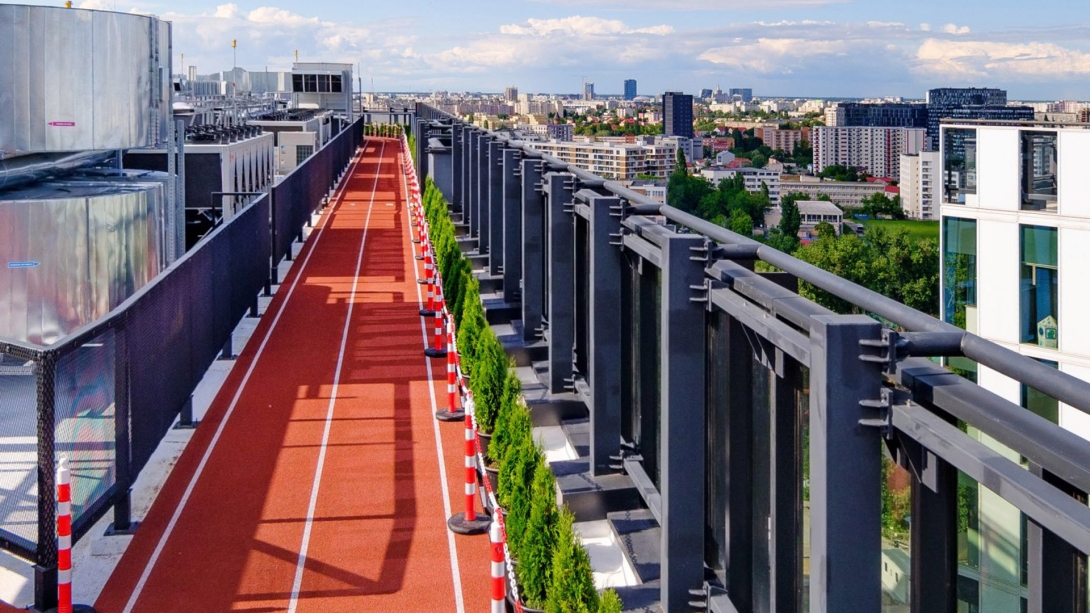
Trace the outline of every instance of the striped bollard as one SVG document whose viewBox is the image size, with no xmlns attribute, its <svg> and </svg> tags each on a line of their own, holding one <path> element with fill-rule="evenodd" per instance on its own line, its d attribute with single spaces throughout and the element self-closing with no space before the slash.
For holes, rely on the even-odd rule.
<svg viewBox="0 0 1090 613">
<path fill-rule="evenodd" d="M 491 552 L 491 613 L 505 613 L 505 587 L 504 583 L 505 573 L 505 564 L 503 538 L 498 517 L 491 524 L 490 530 Z"/>
<path fill-rule="evenodd" d="M 436 315 L 435 288 L 433 277 L 433 255 L 430 243 L 425 236 L 425 254 L 424 258 L 425 274 L 425 279 L 418 281 L 427 285 L 427 306 L 418 312 L 423 317 L 430 317 Z"/>
<path fill-rule="evenodd" d="M 457 353 L 454 336 L 453 317 L 447 316 L 447 372 L 448 406 L 447 410 L 438 410 L 435 414 L 437 420 L 444 421 L 458 421 L 464 419 L 464 412 L 458 408 L 457 401 L 458 392 L 457 377 Z"/>
<path fill-rule="evenodd" d="M 465 512 L 456 514 L 448 520 L 448 527 L 456 533 L 469 535 L 474 534 L 485 534 L 489 531 L 490 521 L 486 514 L 478 515 L 475 511 L 476 486 L 477 482 L 475 433 L 473 423 L 473 410 L 474 402 L 471 397 L 466 400 L 464 415 L 465 429 Z"/>
<path fill-rule="evenodd" d="M 57 497 L 57 516 L 58 584 L 58 603 L 56 613 L 94 613 L 94 609 L 86 605 L 73 605 L 72 598 L 72 550 L 71 491 L 71 475 L 68 456 L 60 456 L 56 473 Z"/>
<path fill-rule="evenodd" d="M 447 351 L 445 345 L 444 323 L 446 314 L 443 294 L 441 284 L 437 282 L 436 285 L 435 318 L 435 327 L 434 346 L 425 350 L 425 354 L 429 357 L 434 358 L 441 358 L 447 356 Z"/>
</svg>

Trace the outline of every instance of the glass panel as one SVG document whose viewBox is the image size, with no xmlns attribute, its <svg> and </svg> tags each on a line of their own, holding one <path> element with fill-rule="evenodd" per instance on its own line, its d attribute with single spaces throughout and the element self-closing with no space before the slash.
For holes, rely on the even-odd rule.
<svg viewBox="0 0 1090 613">
<path fill-rule="evenodd" d="M 303 75 L 304 79 L 304 91 L 310 93 L 317 92 L 317 75 L 311 74 Z"/>
<path fill-rule="evenodd" d="M 953 129 L 943 129 L 943 144 L 945 179 L 945 194 L 946 202 L 951 203 L 964 204 L 966 201 L 965 194 L 976 194 L 976 170 L 977 134 L 975 129 Z"/>
<path fill-rule="evenodd" d="M 329 93 L 330 89 L 330 75 L 318 75 L 318 91 L 322 93 Z"/>
<path fill-rule="evenodd" d="M 1058 424 L 1059 414 L 1059 404 L 1058 400 L 1039 391 L 1030 387 L 1023 383 L 1021 386 L 1021 406 L 1048 420 L 1053 423 Z M 1055 369 L 1058 369 L 1058 363 L 1054 361 L 1044 360 L 1036 360 Z"/>
<path fill-rule="evenodd" d="M 882 611 L 888 613 L 907 611 L 910 603 L 910 590 L 911 559 L 910 552 L 911 476 L 908 472 L 892 461 L 884 454 L 882 460 L 883 471 L 881 487 L 882 519 L 882 531 L 881 578 L 883 594 Z"/>
<path fill-rule="evenodd" d="M 331 80 L 330 91 L 334 93 L 343 93 L 342 79 L 342 75 L 331 75 Z"/>
<path fill-rule="evenodd" d="M 726 484 L 726 462 L 724 456 L 724 447 L 727 436 L 726 414 L 728 403 L 728 376 L 727 368 L 729 315 L 717 310 L 708 317 L 706 355 L 706 455 L 705 459 L 706 481 L 705 504 L 705 565 L 714 571 L 722 584 L 726 585 L 725 568 L 727 536 L 726 531 L 728 495 Z"/>
<path fill-rule="evenodd" d="M 1035 226 L 1021 226 L 1020 310 L 1021 314 L 1020 339 L 1022 343 L 1036 344 L 1042 347 L 1058 349 L 1058 300 L 1057 229 Z"/>
<path fill-rule="evenodd" d="M 304 92 L 304 82 L 302 74 L 292 74 L 292 92 Z"/>
<path fill-rule="evenodd" d="M 976 269 L 977 233 L 975 220 L 955 218 L 945 218 L 943 224 L 943 264 L 944 316 L 946 321 L 963 329 L 975 331 L 967 326 L 968 322 L 966 307 L 976 307 Z"/>
<path fill-rule="evenodd" d="M 1027 210 L 1057 212 L 1057 134 L 1049 132 L 1021 132 L 1021 158 L 1022 210 Z"/>
</svg>

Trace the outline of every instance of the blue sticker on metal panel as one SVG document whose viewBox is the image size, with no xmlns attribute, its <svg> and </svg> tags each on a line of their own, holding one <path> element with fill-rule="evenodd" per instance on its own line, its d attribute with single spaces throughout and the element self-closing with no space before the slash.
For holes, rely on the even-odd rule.
<svg viewBox="0 0 1090 613">
<path fill-rule="evenodd" d="M 41 264 L 35 261 L 23 261 L 19 262 L 7 262 L 7 268 L 12 269 L 32 268 L 37 267 Z"/>
</svg>

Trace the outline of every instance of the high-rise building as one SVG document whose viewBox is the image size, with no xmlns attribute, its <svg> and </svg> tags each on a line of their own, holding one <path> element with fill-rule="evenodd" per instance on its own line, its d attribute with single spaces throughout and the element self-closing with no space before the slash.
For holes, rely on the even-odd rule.
<svg viewBox="0 0 1090 613">
<path fill-rule="evenodd" d="M 584 82 L 583 89 L 583 100 L 595 100 L 594 82 Z"/>
<path fill-rule="evenodd" d="M 679 92 L 666 92 L 663 97 L 664 134 L 668 136 L 681 136 L 692 139 L 694 135 L 693 120 L 693 97 Z"/>
<path fill-rule="evenodd" d="M 1090 381 L 1090 359 L 1085 352 L 1090 334 L 1090 320 L 1083 316 L 1090 293 L 1083 281 L 1090 255 L 1090 203 L 1084 196 L 1090 188 L 1090 174 L 1084 171 L 1090 161 L 1090 132 L 1082 126 L 1059 128 L 1049 125 L 988 125 L 970 122 L 940 125 L 943 184 L 941 204 L 941 312 L 945 321 L 1071 375 Z M 959 542 L 968 543 L 967 555 L 959 555 L 958 610 L 1025 611 L 1030 592 L 1025 562 L 1041 544 L 1026 516 L 991 490 L 967 479 L 960 494 L 962 513 L 973 519 L 959 526 Z M 949 367 L 1000 397 L 1085 438 L 1090 438 L 1090 425 L 1085 414 L 1015 380 L 963 358 L 948 358 Z M 1019 455 L 971 426 L 967 433 L 1008 457 Z M 962 144 L 960 152 L 947 146 L 954 141 Z"/>
<path fill-rule="evenodd" d="M 922 128 L 879 127 L 861 127 L 814 127 L 813 132 L 814 170 L 819 172 L 832 165 L 839 165 L 861 169 L 873 176 L 896 179 L 900 178 L 901 154 L 919 153 L 923 148 L 926 131 Z"/>
<path fill-rule="evenodd" d="M 634 79 L 628 79 L 624 81 L 624 100 L 633 100 L 637 95 L 637 81 Z"/>
<path fill-rule="evenodd" d="M 1034 119 L 1034 109 L 1028 106 L 1007 106 L 1007 91 L 993 88 L 939 88 L 930 90 L 927 94 L 928 120 L 927 128 L 928 148 L 932 150 L 939 150 L 939 127 L 942 119 L 968 120 L 981 119 L 1005 121 Z"/>
<path fill-rule="evenodd" d="M 705 100 L 710 99 L 714 91 L 710 89 L 702 89 L 699 96 L 700 100 Z"/>
<path fill-rule="evenodd" d="M 829 107 L 825 111 L 826 125 L 837 127 L 866 126 L 871 127 L 893 127 L 926 128 L 928 124 L 928 110 L 926 104 L 896 103 L 842 103 Z"/>
<path fill-rule="evenodd" d="M 512 86 L 505 88 L 505 101 L 513 103 L 518 102 L 519 98 L 518 89 L 519 88 Z"/>
<path fill-rule="evenodd" d="M 753 97 L 751 88 L 729 88 L 728 95 L 732 98 L 736 98 L 741 101 L 746 102 L 751 102 Z"/>
</svg>

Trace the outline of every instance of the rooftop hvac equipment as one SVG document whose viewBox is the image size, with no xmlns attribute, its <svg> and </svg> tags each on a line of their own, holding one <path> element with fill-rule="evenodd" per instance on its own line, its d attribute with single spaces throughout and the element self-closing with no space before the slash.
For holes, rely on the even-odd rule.
<svg viewBox="0 0 1090 613">
<path fill-rule="evenodd" d="M 0 192 L 0 337 L 48 345 L 70 332 L 105 315 L 156 276 L 173 261 L 169 247 L 173 229 L 168 204 L 169 174 L 143 171 L 88 170 L 62 180 L 46 180 L 23 188 Z"/>
<path fill-rule="evenodd" d="M 157 146 L 167 140 L 171 109 L 171 24 L 149 16 L 100 11 L 19 5 L 0 5 L 0 159 L 25 154 L 117 149 Z"/>
</svg>

